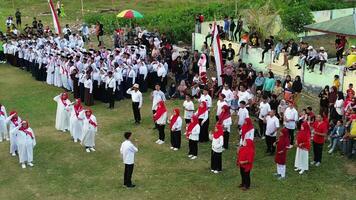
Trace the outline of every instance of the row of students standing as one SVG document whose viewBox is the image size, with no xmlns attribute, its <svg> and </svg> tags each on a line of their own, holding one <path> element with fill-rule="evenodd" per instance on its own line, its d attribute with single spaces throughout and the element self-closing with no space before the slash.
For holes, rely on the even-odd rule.
<svg viewBox="0 0 356 200">
<path fill-rule="evenodd" d="M 11 111 L 8 116 L 4 105 L 0 104 L 0 142 L 6 141 L 10 141 L 10 154 L 14 157 L 18 156 L 19 162 L 22 168 L 26 168 L 26 166 L 34 167 L 33 160 L 33 150 L 36 145 L 36 140 L 34 132 L 30 127 L 28 121 L 21 119 L 16 111 Z"/>
<path fill-rule="evenodd" d="M 92 113 L 92 110 L 88 108 L 86 109 L 82 106 L 80 98 L 75 101 L 76 102 L 71 102 L 68 97 L 68 93 L 62 93 L 58 95 L 53 99 L 57 104 L 56 119 L 55 126 L 56 130 L 61 131 L 64 133 L 69 131 L 74 142 L 77 143 L 79 140 L 81 145 L 85 147 L 86 152 L 92 152 L 96 151 L 95 148 L 95 137 L 98 130 L 98 124 L 96 118 Z"/>
</svg>

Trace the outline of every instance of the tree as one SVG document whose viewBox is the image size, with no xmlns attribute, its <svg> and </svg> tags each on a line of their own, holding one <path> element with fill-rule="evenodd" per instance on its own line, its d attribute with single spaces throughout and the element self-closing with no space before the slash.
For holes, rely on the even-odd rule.
<svg viewBox="0 0 356 200">
<path fill-rule="evenodd" d="M 285 28 L 289 31 L 296 33 L 303 33 L 305 30 L 304 26 L 310 24 L 314 23 L 314 21 L 313 16 L 309 7 L 305 5 L 300 5 L 300 4 L 295 6 L 286 8 L 281 14 L 282 23 Z"/>
</svg>

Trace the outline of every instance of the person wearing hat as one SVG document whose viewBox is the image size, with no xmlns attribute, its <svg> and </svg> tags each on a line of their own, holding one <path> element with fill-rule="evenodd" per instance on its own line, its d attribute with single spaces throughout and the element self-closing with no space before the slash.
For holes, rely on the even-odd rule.
<svg viewBox="0 0 356 200">
<path fill-rule="evenodd" d="M 319 58 L 319 54 L 317 52 L 312 46 L 310 46 L 306 49 L 308 49 L 308 55 L 307 53 L 306 63 L 308 64 L 308 68 L 310 71 L 311 72 L 309 73 L 314 72 L 314 68 L 316 63 L 318 63 Z"/>
<path fill-rule="evenodd" d="M 113 109 L 114 107 L 115 102 L 115 98 L 116 82 L 114 77 L 112 71 L 109 71 L 107 75 L 108 75 L 105 82 L 105 86 L 107 98 L 109 102 L 109 109 Z"/>
<path fill-rule="evenodd" d="M 139 90 L 139 86 L 138 84 L 134 84 L 133 87 L 129 88 L 126 92 L 127 94 L 131 95 L 132 102 L 132 106 L 134 117 L 135 123 L 138 124 L 140 123 L 141 119 L 140 109 L 141 109 L 143 102 L 142 94 Z"/>
<path fill-rule="evenodd" d="M 319 68 L 320 70 L 320 74 L 322 74 L 322 72 L 326 62 L 327 62 L 328 58 L 328 55 L 324 48 L 325 47 L 320 47 L 319 56 L 320 68 Z"/>
</svg>

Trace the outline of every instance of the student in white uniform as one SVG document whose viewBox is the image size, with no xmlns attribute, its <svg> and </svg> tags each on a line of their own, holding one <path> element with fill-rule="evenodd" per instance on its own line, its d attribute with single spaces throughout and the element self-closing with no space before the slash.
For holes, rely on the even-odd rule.
<svg viewBox="0 0 356 200">
<path fill-rule="evenodd" d="M 120 151 L 120 155 L 121 153 L 123 160 L 124 165 L 125 163 L 124 180 L 124 186 L 131 188 L 135 187 L 131 180 L 134 167 L 134 163 L 135 153 L 138 152 L 138 148 L 133 145 L 130 139 L 131 139 L 132 133 L 130 132 L 126 132 L 124 133 L 125 141 L 121 144 Z"/>
<path fill-rule="evenodd" d="M 189 124 L 194 113 L 194 104 L 192 100 L 192 96 L 190 95 L 186 95 L 185 101 L 183 103 L 184 113 L 184 117 L 186 125 L 188 125 Z"/>
<path fill-rule="evenodd" d="M 220 93 L 218 97 L 217 105 L 216 110 L 216 121 L 219 121 L 219 117 L 222 110 L 222 107 L 226 105 L 228 105 L 226 101 L 225 100 L 225 95 L 221 93 Z"/>
<path fill-rule="evenodd" d="M 9 124 L 9 128 L 10 142 L 10 153 L 12 156 L 16 156 L 17 146 L 16 140 L 17 131 L 14 130 L 15 128 L 21 124 L 21 119 L 18 115 L 16 111 L 12 111 L 8 114 L 11 116 L 8 116 L 6 120 L 6 124 Z"/>
<path fill-rule="evenodd" d="M 85 147 L 86 148 L 86 152 L 94 152 L 96 151 L 94 147 L 95 147 L 95 138 L 97 131 L 98 124 L 97 123 L 96 117 L 93 115 L 91 110 L 90 109 L 86 109 L 83 117 L 83 128 L 82 132 L 83 132 L 81 140 L 81 145 Z"/>
<path fill-rule="evenodd" d="M 173 111 L 173 115 L 171 116 L 169 120 L 171 135 L 171 146 L 170 148 L 175 151 L 177 151 L 181 146 L 181 133 L 182 123 L 182 119 L 180 116 L 180 110 L 177 108 L 176 107 Z"/>
<path fill-rule="evenodd" d="M 5 106 L 0 103 L 0 142 L 2 142 L 4 140 L 9 141 L 9 137 L 8 133 L 6 120 L 8 116 L 7 115 L 7 114 Z"/>
<path fill-rule="evenodd" d="M 82 104 L 80 99 L 76 99 L 76 100 L 75 104 L 71 107 L 70 128 L 70 132 L 73 139 L 75 143 L 82 138 L 83 123 L 82 114 L 84 111 Z"/>
<path fill-rule="evenodd" d="M 260 102 L 259 109 L 259 117 L 258 115 L 259 121 L 259 133 L 261 138 L 264 139 L 265 139 L 266 124 L 264 122 L 265 117 L 266 117 L 271 110 L 270 106 L 268 102 L 268 98 L 265 94 L 262 98 L 262 102 Z"/>
<path fill-rule="evenodd" d="M 246 118 L 250 117 L 249 116 L 249 113 L 246 107 L 246 103 L 245 101 L 241 101 L 240 103 L 240 107 L 237 113 L 237 121 L 238 129 L 240 129 L 244 123 Z"/>
<path fill-rule="evenodd" d="M 35 135 L 33 131 L 29 126 L 28 122 L 26 121 L 22 121 L 16 128 L 11 131 L 17 131 L 17 142 L 19 158 L 19 164 L 20 162 L 22 168 L 26 168 L 26 164 L 31 167 L 33 167 L 33 148 L 35 147 L 36 143 Z"/>
<path fill-rule="evenodd" d="M 154 121 L 157 126 L 158 131 L 159 135 L 159 139 L 155 142 L 158 144 L 163 144 L 165 140 L 165 131 L 164 133 L 165 126 L 167 119 L 167 110 L 165 106 L 164 101 L 159 101 L 157 107 L 156 113 L 153 116 Z"/>
<path fill-rule="evenodd" d="M 56 129 L 60 131 L 65 132 L 68 130 L 69 130 L 70 108 L 71 107 L 69 107 L 71 103 L 69 99 L 68 98 L 68 94 L 66 93 L 61 93 L 61 94 L 55 97 L 54 98 L 53 100 L 57 102 L 56 120 L 55 127 Z"/>
<path fill-rule="evenodd" d="M 199 121 L 197 116 L 193 116 L 191 120 L 191 121 L 187 127 L 185 135 L 186 135 L 186 137 L 189 141 L 189 148 L 188 157 L 193 160 L 197 158 L 198 152 L 198 143 L 199 139 L 200 129 Z"/>
<path fill-rule="evenodd" d="M 135 124 L 140 124 L 141 118 L 140 110 L 143 104 L 143 101 L 142 94 L 139 90 L 139 86 L 138 84 L 134 84 L 132 88 L 130 88 L 125 92 L 130 95 L 131 95 L 132 103 L 132 107 L 134 116 Z"/>
<path fill-rule="evenodd" d="M 266 129 L 265 136 L 266 134 L 266 147 L 267 145 L 266 153 L 268 153 L 271 155 L 273 155 L 275 151 L 275 147 L 274 144 L 276 141 L 277 132 L 279 127 L 280 127 L 279 120 L 275 115 L 275 111 L 273 110 L 272 109 L 269 113 L 269 115 L 265 117 Z"/>
<path fill-rule="evenodd" d="M 286 109 L 284 113 L 284 125 L 288 130 L 289 137 L 290 139 L 290 143 L 289 148 L 293 148 L 292 147 L 294 143 L 294 131 L 296 127 L 296 122 L 298 121 L 299 117 L 297 110 L 294 107 L 294 103 L 291 101 L 288 102 L 288 106 Z"/>
<path fill-rule="evenodd" d="M 228 149 L 229 141 L 230 132 L 232 123 L 231 113 L 230 112 L 230 108 L 228 105 L 224 105 L 221 110 L 222 110 L 219 116 L 218 123 L 222 125 L 223 131 L 224 143 L 223 147 L 224 149 Z"/>
<path fill-rule="evenodd" d="M 208 110 L 206 101 L 202 101 L 199 106 L 197 111 L 195 114 L 198 118 L 199 119 L 200 127 L 199 141 L 201 142 L 205 142 L 209 141 L 209 129 L 208 131 L 209 125 L 209 112 Z"/>
<path fill-rule="evenodd" d="M 224 84 L 224 88 L 222 89 L 221 94 L 224 94 L 225 95 L 225 99 L 224 100 L 226 101 L 229 106 L 231 106 L 231 101 L 232 101 L 234 97 L 233 93 L 229 87 L 229 85 L 228 84 Z"/>
<path fill-rule="evenodd" d="M 215 127 L 215 129 L 211 137 L 212 138 L 211 163 L 211 172 L 215 173 L 216 174 L 222 171 L 222 156 L 224 141 L 224 137 L 223 128 L 222 124 L 218 123 L 217 123 Z"/>
<path fill-rule="evenodd" d="M 212 99 L 208 93 L 208 89 L 206 86 L 203 90 L 203 94 L 201 95 L 199 99 L 199 103 L 203 102 L 204 100 L 207 104 L 207 107 L 209 111 L 212 106 Z"/>
</svg>

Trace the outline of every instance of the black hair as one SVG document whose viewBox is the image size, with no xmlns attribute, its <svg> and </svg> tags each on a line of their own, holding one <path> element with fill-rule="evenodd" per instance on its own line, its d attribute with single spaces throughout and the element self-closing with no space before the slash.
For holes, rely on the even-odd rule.
<svg viewBox="0 0 356 200">
<path fill-rule="evenodd" d="M 133 132 L 125 132 L 124 135 L 125 139 L 129 139 L 131 137 L 132 133 Z"/>
<path fill-rule="evenodd" d="M 246 102 L 244 101 L 240 101 L 240 104 L 245 105 L 246 105 Z"/>
</svg>

